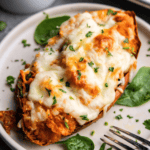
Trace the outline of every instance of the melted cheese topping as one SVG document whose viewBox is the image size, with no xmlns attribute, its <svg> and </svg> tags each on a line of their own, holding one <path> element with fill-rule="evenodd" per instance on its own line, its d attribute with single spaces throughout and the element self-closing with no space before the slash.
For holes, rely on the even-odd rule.
<svg viewBox="0 0 150 150">
<path fill-rule="evenodd" d="M 57 39 L 56 43 L 52 47 L 48 45 L 44 52 L 40 52 L 36 58 L 34 62 L 34 68 L 38 72 L 30 86 L 28 98 L 31 102 L 38 102 L 49 108 L 52 108 L 53 115 L 58 115 L 60 111 L 56 111 L 53 107 L 58 108 L 62 108 L 64 112 L 72 115 L 77 121 L 81 125 L 85 124 L 88 121 L 94 120 L 98 115 L 101 110 L 105 110 L 115 99 L 115 90 L 118 84 L 118 79 L 123 78 L 124 74 L 129 71 L 129 69 L 133 68 L 132 66 L 136 64 L 136 59 L 127 50 L 123 49 L 123 45 L 122 42 L 127 38 L 121 34 L 116 27 L 117 22 L 115 20 L 113 15 L 105 15 L 105 13 L 98 12 L 94 12 L 90 13 L 86 12 L 85 13 L 76 15 L 61 25 L 60 30 L 61 38 Z M 41 110 L 37 112 L 35 106 L 32 106 L 31 116 L 31 120 L 34 121 L 37 119 L 41 121 L 45 120 L 47 116 L 45 110 L 41 108 Z M 63 50 L 60 53 L 61 45 L 67 41 L 67 46 L 64 46 Z M 106 16 L 102 19 L 100 19 L 99 16 Z M 131 36 L 130 40 L 135 37 Z M 83 119 L 85 115 L 87 119 Z"/>
</svg>

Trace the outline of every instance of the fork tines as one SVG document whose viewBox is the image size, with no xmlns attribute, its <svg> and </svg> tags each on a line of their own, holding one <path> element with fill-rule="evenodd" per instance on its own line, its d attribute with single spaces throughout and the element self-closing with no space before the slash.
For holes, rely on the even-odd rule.
<svg viewBox="0 0 150 150">
<path fill-rule="evenodd" d="M 121 138 L 122 138 L 128 142 L 135 146 L 140 150 L 150 150 L 150 149 L 149 149 L 146 147 L 138 143 L 137 142 L 130 139 L 123 135 L 122 135 L 119 133 L 111 129 L 109 131 L 118 136 Z M 114 128 L 132 137 L 133 137 L 146 144 L 149 146 L 150 146 L 150 141 L 149 141 L 138 136 L 134 134 L 122 129 L 115 126 L 111 126 Z M 128 150 L 134 150 L 134 149 L 114 139 L 106 135 L 103 135 L 112 141 L 123 147 Z M 110 143 L 103 139 L 101 139 L 103 142 L 118 150 L 120 150 L 119 148 L 114 145 L 113 145 Z"/>
</svg>

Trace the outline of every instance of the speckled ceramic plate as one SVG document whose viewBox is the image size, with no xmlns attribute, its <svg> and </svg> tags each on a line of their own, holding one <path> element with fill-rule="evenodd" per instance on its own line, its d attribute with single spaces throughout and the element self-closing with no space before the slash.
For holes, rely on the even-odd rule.
<svg viewBox="0 0 150 150">
<path fill-rule="evenodd" d="M 17 78 L 19 74 L 19 70 L 25 68 L 22 64 L 21 59 L 25 60 L 27 63 L 31 63 L 36 53 L 33 49 L 38 47 L 34 40 L 33 35 L 36 27 L 45 17 L 42 12 L 39 12 L 24 21 L 12 30 L 3 40 L 0 45 L 0 105 L 0 110 L 6 110 L 6 108 L 15 109 L 15 102 L 13 98 L 13 94 L 10 89 L 6 84 L 6 77 L 11 75 Z M 78 134 L 89 137 L 94 141 L 95 146 L 95 150 L 98 150 L 101 144 L 100 138 L 104 137 L 104 133 L 105 134 L 109 135 L 113 137 L 115 136 L 109 133 L 109 128 L 112 124 L 137 134 L 137 130 L 141 130 L 141 136 L 145 138 L 149 138 L 150 134 L 149 130 L 145 129 L 144 125 L 142 124 L 146 119 L 150 119 L 150 115 L 148 111 L 150 108 L 150 102 L 138 107 L 131 108 L 120 106 L 116 106 L 112 107 L 110 111 L 106 114 L 107 115 L 92 125 L 81 131 Z M 9 136 L 0 124 L 0 132 L 3 138 L 10 147 L 20 150 L 30 149 L 28 150 L 49 150 L 47 149 L 56 150 L 63 150 L 63 146 L 54 144 L 42 147 L 34 144 L 28 141 L 23 140 L 22 136 L 19 132 L 12 131 Z M 99 4 L 85 3 L 78 3 L 74 4 L 70 4 L 56 7 L 45 10 L 44 12 L 48 13 L 52 17 L 60 16 L 64 15 L 68 15 L 72 16 L 79 13 L 86 11 L 99 10 L 99 9 L 112 8 L 112 7 L 104 5 Z M 147 41 L 150 40 L 150 25 L 138 17 L 136 17 L 138 25 L 139 37 L 141 41 L 142 45 L 140 51 L 138 59 L 138 65 L 137 70 L 143 66 L 150 66 L 150 57 L 146 57 L 146 54 L 150 53 L 147 51 L 150 46 Z M 27 39 L 27 42 L 32 46 L 24 48 L 21 42 L 23 39 Z M 123 116 L 123 119 L 119 121 L 115 119 L 115 116 L 120 114 Z M 94 136 L 91 136 L 90 134 L 92 130 L 96 130 Z M 129 114 L 135 118 L 130 119 L 126 117 Z M 104 121 L 107 121 L 109 125 L 104 127 Z M 135 119 L 139 119 L 139 123 L 135 122 Z M 122 112 L 119 111 L 120 108 L 124 108 Z M 16 59 L 20 60 L 19 62 L 15 62 Z M 114 114 L 114 110 L 116 113 Z"/>
</svg>

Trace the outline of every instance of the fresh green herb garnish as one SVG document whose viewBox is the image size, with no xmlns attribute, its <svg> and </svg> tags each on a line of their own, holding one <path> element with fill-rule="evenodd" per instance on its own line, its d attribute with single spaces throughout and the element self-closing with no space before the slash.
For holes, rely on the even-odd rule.
<svg viewBox="0 0 150 150">
<path fill-rule="evenodd" d="M 107 126 L 108 126 L 108 122 L 105 122 L 104 125 Z"/>
<path fill-rule="evenodd" d="M 64 123 L 66 128 L 70 129 L 69 128 L 69 126 L 67 122 L 65 121 Z"/>
<path fill-rule="evenodd" d="M 123 119 L 121 115 L 117 115 L 119 116 L 115 116 L 115 120 L 116 119 L 118 120 Z"/>
<path fill-rule="evenodd" d="M 150 48 L 147 50 L 150 51 Z"/>
<path fill-rule="evenodd" d="M 81 76 L 81 71 L 79 70 L 77 70 L 78 75 L 77 79 L 80 80 Z"/>
<path fill-rule="evenodd" d="M 8 76 L 6 79 L 8 85 L 10 85 L 14 83 L 15 78 L 12 76 Z"/>
<path fill-rule="evenodd" d="M 9 108 L 6 108 L 6 110 L 9 110 Z"/>
<path fill-rule="evenodd" d="M 108 56 L 113 56 L 108 49 L 108 47 L 107 47 L 104 49 L 108 52 Z"/>
<path fill-rule="evenodd" d="M 27 40 L 22 40 L 22 42 L 25 48 L 26 47 L 31 45 L 29 44 L 27 44 Z"/>
<path fill-rule="evenodd" d="M 72 100 L 73 100 L 75 99 L 71 96 L 68 97 Z"/>
<path fill-rule="evenodd" d="M 136 118 L 136 122 L 139 122 L 138 118 L 137 120 Z"/>
<path fill-rule="evenodd" d="M 114 67 L 109 67 L 109 69 L 108 70 L 112 72 L 114 71 Z"/>
<path fill-rule="evenodd" d="M 44 12 L 42 13 L 47 17 L 44 19 L 49 19 L 49 14 L 48 14 Z"/>
<path fill-rule="evenodd" d="M 41 49 L 39 48 L 35 48 L 34 51 L 39 51 Z"/>
<path fill-rule="evenodd" d="M 146 120 L 143 122 L 143 125 L 145 125 L 145 128 L 149 130 L 150 130 L 150 119 Z"/>
<path fill-rule="evenodd" d="M 150 55 L 148 54 L 145 56 L 149 57 Z"/>
<path fill-rule="evenodd" d="M 129 47 L 123 47 L 123 49 L 129 49 Z"/>
<path fill-rule="evenodd" d="M 102 35 L 104 32 L 103 28 L 101 31 Z"/>
<path fill-rule="evenodd" d="M 150 109 L 148 110 L 149 112 L 150 114 Z"/>
<path fill-rule="evenodd" d="M 64 141 L 56 142 L 56 144 L 65 144 L 68 150 L 94 150 L 94 145 L 93 141 L 89 138 L 84 136 L 80 136 L 78 133 L 77 135 L 70 138 Z"/>
<path fill-rule="evenodd" d="M 105 83 L 105 87 L 108 87 L 108 83 Z"/>
<path fill-rule="evenodd" d="M 63 82 L 64 78 L 62 78 L 61 77 L 60 82 Z"/>
<path fill-rule="evenodd" d="M 53 101 L 52 105 L 55 105 L 57 103 L 56 96 L 53 96 Z"/>
<path fill-rule="evenodd" d="M 116 111 L 112 112 L 115 113 L 116 113 Z"/>
<path fill-rule="evenodd" d="M 26 61 L 25 60 L 22 64 L 22 65 L 26 65 Z"/>
<path fill-rule="evenodd" d="M 16 91 L 14 90 L 16 89 L 11 87 L 10 89 L 12 92 Z"/>
<path fill-rule="evenodd" d="M 99 150 L 105 150 L 106 143 L 103 143 L 100 148 Z"/>
<path fill-rule="evenodd" d="M 87 35 L 85 35 L 87 38 L 92 36 L 93 32 L 89 31 L 89 32 L 85 34 Z"/>
<path fill-rule="evenodd" d="M 115 15 L 118 13 L 113 11 L 114 10 L 109 9 L 107 13 L 107 15 L 111 15 L 109 14 Z"/>
<path fill-rule="evenodd" d="M 82 115 L 80 116 L 82 119 L 83 120 L 89 121 L 89 118 L 88 120 L 87 115 Z"/>
<path fill-rule="evenodd" d="M 7 25 L 6 22 L 0 21 L 0 31 L 4 30 L 5 29 Z"/>
<path fill-rule="evenodd" d="M 123 110 L 124 109 L 120 109 L 118 110 L 122 112 Z"/>
<path fill-rule="evenodd" d="M 105 24 L 97 24 L 100 26 L 105 26 Z"/>
<path fill-rule="evenodd" d="M 62 17 L 50 18 L 44 19 L 36 28 L 34 35 L 34 38 L 37 44 L 44 45 L 48 43 L 48 39 L 49 39 L 55 36 L 59 33 L 59 28 L 58 28 L 62 23 L 70 18 L 70 16 L 60 16 Z"/>
<path fill-rule="evenodd" d="M 94 72 L 97 73 L 99 68 L 100 67 L 96 67 L 95 69 L 94 67 Z"/>
<path fill-rule="evenodd" d="M 15 60 L 15 62 L 18 62 L 20 60 Z"/>
<path fill-rule="evenodd" d="M 139 106 L 149 101 L 150 99 L 150 92 L 149 88 L 150 82 L 150 67 L 144 67 L 140 68 L 138 72 L 134 78 L 133 78 L 132 82 L 128 85 L 123 94 L 122 97 L 121 97 L 117 100 L 116 104 L 132 107 Z"/>
<path fill-rule="evenodd" d="M 111 147 L 106 150 L 112 150 L 112 147 Z"/>
<path fill-rule="evenodd" d="M 139 130 L 136 132 L 139 134 L 141 134 L 141 131 Z"/>
<path fill-rule="evenodd" d="M 129 119 L 134 118 L 132 116 L 128 115 L 127 116 Z"/>
<path fill-rule="evenodd" d="M 48 93 L 49 97 L 51 94 L 51 90 L 50 90 L 46 88 L 45 88 Z"/>
<path fill-rule="evenodd" d="M 94 129 L 91 133 L 91 135 L 92 137 L 95 133 Z"/>
<path fill-rule="evenodd" d="M 68 82 L 66 82 L 66 87 L 70 87 L 70 83 Z"/>
<path fill-rule="evenodd" d="M 90 28 L 91 26 L 90 27 L 87 23 L 87 28 Z"/>
<path fill-rule="evenodd" d="M 72 45 L 70 45 L 69 48 L 71 51 L 75 51 Z"/>
<path fill-rule="evenodd" d="M 116 132 L 120 134 L 121 134 L 120 131 L 117 130 Z"/>
<path fill-rule="evenodd" d="M 62 89 L 58 89 L 62 92 L 64 93 L 68 93 Z"/>
<path fill-rule="evenodd" d="M 129 41 L 127 37 L 123 42 L 125 43 L 129 43 Z"/>
<path fill-rule="evenodd" d="M 84 57 L 80 57 L 79 62 L 82 62 L 84 59 Z"/>
<path fill-rule="evenodd" d="M 88 61 L 88 65 L 91 67 L 94 65 L 93 61 L 89 62 Z"/>
</svg>

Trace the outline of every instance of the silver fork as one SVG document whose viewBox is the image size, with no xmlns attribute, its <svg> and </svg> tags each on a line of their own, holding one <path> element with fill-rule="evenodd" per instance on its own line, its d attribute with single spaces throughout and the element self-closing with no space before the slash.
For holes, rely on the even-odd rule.
<svg viewBox="0 0 150 150">
<path fill-rule="evenodd" d="M 109 131 L 118 136 L 121 138 L 122 138 L 136 147 L 137 147 L 138 150 L 150 150 L 150 149 L 146 147 L 141 144 L 137 143 L 137 142 L 130 139 L 123 135 L 122 135 L 119 133 L 111 129 L 109 129 Z M 122 132 L 132 137 L 133 137 L 147 145 L 150 146 L 150 141 L 147 140 L 143 138 L 132 133 L 127 131 L 115 126 L 112 126 L 112 128 L 117 129 L 117 130 Z M 103 135 L 112 141 L 123 147 L 128 150 L 136 150 L 132 148 L 112 138 L 106 135 Z M 112 144 L 101 138 L 100 138 L 103 142 L 116 149 L 117 150 L 121 150 L 121 149 Z"/>
</svg>

